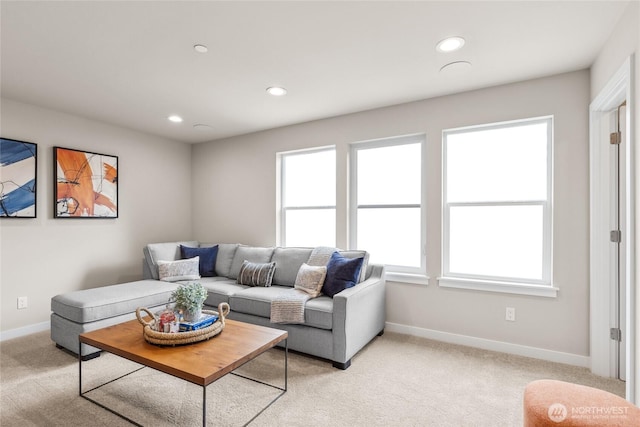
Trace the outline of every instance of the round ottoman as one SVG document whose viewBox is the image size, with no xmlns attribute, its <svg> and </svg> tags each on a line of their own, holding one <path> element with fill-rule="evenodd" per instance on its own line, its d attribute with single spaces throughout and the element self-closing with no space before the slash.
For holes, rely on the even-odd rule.
<svg viewBox="0 0 640 427">
<path fill-rule="evenodd" d="M 611 393 L 590 387 L 554 380 L 538 380 L 530 383 L 526 386 L 524 394 L 524 427 L 555 426 L 640 426 L 640 409 L 624 399 Z"/>
</svg>

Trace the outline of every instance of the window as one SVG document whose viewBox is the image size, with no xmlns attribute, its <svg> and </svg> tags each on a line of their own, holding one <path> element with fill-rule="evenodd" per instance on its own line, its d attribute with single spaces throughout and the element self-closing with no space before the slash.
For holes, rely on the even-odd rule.
<svg viewBox="0 0 640 427">
<path fill-rule="evenodd" d="M 310 247 L 321 246 L 335 246 L 336 234 L 336 166 L 335 150 L 333 147 L 309 151 L 302 151 L 279 154 L 281 178 L 280 201 L 280 246 Z"/>
<path fill-rule="evenodd" d="M 555 296 L 555 289 L 551 287 L 552 205 L 552 117 L 534 119 L 443 131 L 443 275 L 439 285 L 549 296 Z"/>
<path fill-rule="evenodd" d="M 373 262 L 386 264 L 389 275 L 395 280 L 402 281 L 412 275 L 420 275 L 426 283 L 425 241 L 424 184 L 423 157 L 424 135 L 399 137 L 352 144 L 350 160 L 351 193 L 350 198 L 350 240 L 352 248 L 366 248 Z M 416 281 L 415 277 L 408 281 Z"/>
</svg>

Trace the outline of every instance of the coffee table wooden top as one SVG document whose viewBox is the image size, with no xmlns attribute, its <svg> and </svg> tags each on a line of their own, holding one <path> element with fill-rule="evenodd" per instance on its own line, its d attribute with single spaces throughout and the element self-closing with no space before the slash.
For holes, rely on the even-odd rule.
<svg viewBox="0 0 640 427">
<path fill-rule="evenodd" d="M 143 337 L 143 328 L 138 319 L 81 334 L 79 338 L 80 342 L 85 343 L 133 361 L 199 385 L 206 386 L 213 382 L 286 339 L 289 335 L 286 331 L 225 319 L 225 326 L 222 332 L 208 340 L 192 344 L 172 347 L 148 344 Z"/>
</svg>

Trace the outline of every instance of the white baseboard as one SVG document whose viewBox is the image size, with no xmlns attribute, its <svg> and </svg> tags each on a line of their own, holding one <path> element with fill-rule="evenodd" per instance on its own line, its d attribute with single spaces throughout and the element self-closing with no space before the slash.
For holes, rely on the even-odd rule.
<svg viewBox="0 0 640 427">
<path fill-rule="evenodd" d="M 579 355 L 532 347 L 480 338 L 427 329 L 388 322 L 386 322 L 386 331 L 395 332 L 449 343 L 467 346 L 493 351 L 516 355 L 582 367 L 590 368 L 590 357 Z"/>
<path fill-rule="evenodd" d="M 50 321 L 46 321 L 39 323 L 30 325 L 23 327 L 10 330 L 0 332 L 0 342 L 11 339 L 20 337 L 39 332 L 45 331 L 50 329 Z"/>
</svg>

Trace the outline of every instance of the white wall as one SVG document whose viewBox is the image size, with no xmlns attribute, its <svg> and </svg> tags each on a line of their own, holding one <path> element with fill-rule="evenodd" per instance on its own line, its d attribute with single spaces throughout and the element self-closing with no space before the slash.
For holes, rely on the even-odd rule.
<svg viewBox="0 0 640 427">
<path fill-rule="evenodd" d="M 58 112 L 6 99 L 1 99 L 1 133 L 3 137 L 38 143 L 37 219 L 0 219 L 0 311 L 0 330 L 4 332 L 48 321 L 50 313 L 50 298 L 60 293 L 138 279 L 142 276 L 142 248 L 147 242 L 186 239 L 191 237 L 190 146 Z M 119 156 L 119 219 L 53 219 L 53 145 Z M 17 311 L 16 301 L 18 296 L 28 296 L 29 308 Z"/>
<path fill-rule="evenodd" d="M 428 273 L 432 278 L 429 286 L 389 283 L 387 292 L 388 322 L 426 330 L 433 330 L 584 356 L 588 356 L 588 207 L 588 113 L 590 78 L 588 70 L 369 111 L 196 145 L 193 150 L 193 238 L 206 241 L 235 242 L 257 245 L 274 245 L 276 241 L 276 152 L 303 148 L 336 144 L 338 157 L 338 191 L 337 212 L 338 245 L 346 248 L 347 210 L 347 149 L 350 142 L 415 133 L 427 133 L 428 207 L 427 211 Z M 557 298 L 544 298 L 439 288 L 435 280 L 440 273 L 440 245 L 441 133 L 443 129 L 545 115 L 555 115 L 554 256 L 554 284 L 561 289 Z M 504 319 L 506 306 L 516 307 L 517 321 L 507 323 Z"/>
<path fill-rule="evenodd" d="M 621 19 L 615 27 L 609 39 L 603 47 L 591 68 L 591 99 L 594 99 L 607 83 L 613 75 L 630 55 L 637 51 L 639 45 L 640 21 L 640 2 L 633 0 L 627 7 L 622 15 Z"/>
</svg>

